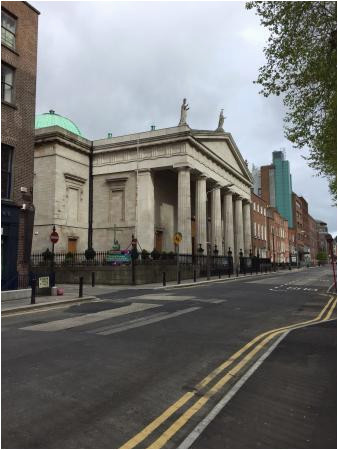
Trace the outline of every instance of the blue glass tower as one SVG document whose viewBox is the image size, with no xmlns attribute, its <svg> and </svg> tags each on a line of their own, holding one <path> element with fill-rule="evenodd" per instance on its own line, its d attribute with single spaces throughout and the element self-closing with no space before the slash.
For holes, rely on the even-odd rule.
<svg viewBox="0 0 338 450">
<path fill-rule="evenodd" d="M 290 166 L 289 161 L 285 160 L 283 151 L 273 151 L 273 160 L 275 184 L 275 206 L 278 211 L 284 218 L 288 220 L 289 227 L 293 228 L 292 200 L 292 181 L 290 171 Z"/>
</svg>

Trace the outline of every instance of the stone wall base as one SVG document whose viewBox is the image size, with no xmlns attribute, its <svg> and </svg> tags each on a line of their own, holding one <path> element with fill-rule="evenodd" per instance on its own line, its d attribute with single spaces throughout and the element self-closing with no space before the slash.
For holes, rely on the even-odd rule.
<svg viewBox="0 0 338 450">
<path fill-rule="evenodd" d="M 104 267 L 90 266 L 88 267 L 67 267 L 67 269 L 56 269 L 56 284 L 78 284 L 80 276 L 84 278 L 84 284 L 91 284 L 92 276 L 92 272 L 95 272 L 95 285 L 132 285 L 132 275 L 131 266 L 124 266 Z M 177 269 L 176 265 L 150 264 L 152 265 L 136 265 L 135 270 L 135 280 L 137 285 L 162 282 L 163 278 L 163 272 L 166 272 L 166 281 L 173 281 L 177 279 Z M 193 277 L 193 270 L 192 266 L 184 266 L 180 267 L 181 279 L 188 279 Z M 199 276 L 199 268 L 196 268 L 197 276 Z"/>
</svg>

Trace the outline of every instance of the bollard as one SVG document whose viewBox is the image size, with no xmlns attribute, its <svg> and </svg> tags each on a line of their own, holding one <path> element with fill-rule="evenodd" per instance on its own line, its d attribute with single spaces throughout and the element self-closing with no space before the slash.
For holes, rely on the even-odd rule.
<svg viewBox="0 0 338 450">
<path fill-rule="evenodd" d="M 236 267 L 236 277 L 240 276 L 239 275 L 238 264 Z"/>
<path fill-rule="evenodd" d="M 177 276 L 177 284 L 181 284 L 181 273 L 182 272 L 178 271 Z"/>
<path fill-rule="evenodd" d="M 34 277 L 31 282 L 31 304 L 35 304 L 36 290 L 36 285 L 37 281 Z"/>
<path fill-rule="evenodd" d="M 83 296 L 83 277 L 80 277 L 79 280 L 79 298 L 82 298 Z"/>
<path fill-rule="evenodd" d="M 195 283 L 197 279 L 196 274 L 196 269 L 194 269 L 193 274 L 193 280 Z"/>
<path fill-rule="evenodd" d="M 230 278 L 231 277 L 231 273 L 230 266 L 229 264 L 228 273 L 228 277 Z"/>
<path fill-rule="evenodd" d="M 221 279 L 221 272 L 219 269 L 218 274 L 218 278 Z"/>
<path fill-rule="evenodd" d="M 166 286 L 166 274 L 164 271 L 162 275 L 163 286 Z"/>
<path fill-rule="evenodd" d="M 91 283 L 92 287 L 95 287 L 95 272 L 92 272 L 91 275 Z"/>
</svg>

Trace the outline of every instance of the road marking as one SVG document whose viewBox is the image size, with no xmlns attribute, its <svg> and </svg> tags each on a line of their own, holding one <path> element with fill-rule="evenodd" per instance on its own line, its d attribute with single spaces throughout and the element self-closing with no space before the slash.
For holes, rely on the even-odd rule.
<svg viewBox="0 0 338 450">
<path fill-rule="evenodd" d="M 330 318 L 337 303 L 337 297 L 334 302 L 333 302 L 331 307 L 329 311 L 324 319 L 324 320 L 328 320 Z"/>
<path fill-rule="evenodd" d="M 330 317 L 333 311 L 336 301 L 332 296 L 318 315 L 314 319 L 296 324 L 286 326 L 273 330 L 268 331 L 254 338 L 208 375 L 196 386 L 196 390 L 198 390 L 210 383 L 214 378 L 243 354 L 248 349 L 265 337 L 261 342 L 256 345 L 231 371 L 225 374 L 206 394 L 201 397 L 183 414 L 155 441 L 147 448 L 162 448 L 169 439 L 181 428 L 185 425 L 192 416 L 198 412 L 213 395 L 217 392 L 242 368 L 252 359 L 257 352 L 263 348 L 265 344 L 279 334 L 283 333 L 284 331 L 320 321 L 327 311 L 326 320 Z M 189 400 L 196 395 L 195 391 L 187 393 L 165 411 L 140 432 L 125 443 L 119 448 L 133 448 L 146 438 Z"/>
<path fill-rule="evenodd" d="M 176 317 L 201 309 L 201 307 L 193 307 L 185 309 L 173 313 L 169 313 L 158 317 L 152 317 L 144 318 L 143 321 L 138 321 L 134 323 L 129 322 L 121 324 L 116 325 L 107 330 L 95 333 L 97 334 L 106 336 L 107 335 L 118 333 L 127 330 L 148 325 L 154 323 Z"/>
<path fill-rule="evenodd" d="M 53 321 L 42 324 L 35 325 L 22 328 L 22 330 L 39 331 L 44 331 L 51 332 L 69 329 L 80 326 L 95 322 L 104 320 L 141 311 L 161 306 L 162 305 L 153 304 L 133 303 L 133 304 L 120 308 L 107 310 L 75 317 Z"/>
<path fill-rule="evenodd" d="M 177 448 L 182 449 L 187 449 L 191 447 L 191 446 L 204 430 L 238 391 L 265 360 L 285 337 L 291 331 L 285 331 L 268 349 L 247 372 L 236 383 L 231 389 L 217 404 L 210 412 L 193 430 L 184 440 Z"/>
<path fill-rule="evenodd" d="M 161 300 L 180 301 L 191 300 L 197 298 L 194 296 L 182 296 L 178 295 L 162 294 L 144 294 L 144 295 L 132 297 L 129 297 L 128 300 Z"/>
</svg>

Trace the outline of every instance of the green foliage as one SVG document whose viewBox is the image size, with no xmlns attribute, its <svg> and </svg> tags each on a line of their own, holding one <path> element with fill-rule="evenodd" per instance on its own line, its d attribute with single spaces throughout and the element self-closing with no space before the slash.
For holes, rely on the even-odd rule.
<svg viewBox="0 0 338 450">
<path fill-rule="evenodd" d="M 317 257 L 316 257 L 318 261 L 326 261 L 328 260 L 328 256 L 326 252 L 322 251 L 317 253 Z"/>
<path fill-rule="evenodd" d="M 53 258 L 53 254 L 48 248 L 42 253 L 44 261 L 51 261 Z"/>
<path fill-rule="evenodd" d="M 86 260 L 92 260 L 94 259 L 96 255 L 96 251 L 91 247 L 85 250 L 85 256 Z"/>
<path fill-rule="evenodd" d="M 157 260 L 160 259 L 161 254 L 159 253 L 161 252 L 156 251 L 158 250 L 154 248 L 150 255 L 151 255 L 151 256 L 153 260 Z"/>
<path fill-rule="evenodd" d="M 259 2 L 246 2 L 246 9 L 255 9 L 261 20 L 261 24 L 269 29 L 270 36 L 264 51 L 267 60 L 265 65 L 260 68 L 257 83 L 262 86 L 261 92 L 264 96 L 275 95 L 282 95 L 287 111 L 284 121 L 286 137 L 299 149 L 308 147 L 311 154 L 307 158 L 310 167 L 328 178 L 330 191 L 334 199 L 337 200 L 337 144 L 336 135 L 337 113 L 337 82 L 336 71 L 337 55 L 336 34 L 337 24 L 336 19 L 337 3 L 321 1 L 269 1 Z"/>
<path fill-rule="evenodd" d="M 148 260 L 149 258 L 149 252 L 147 250 L 143 249 L 141 253 L 141 256 L 142 260 Z"/>
</svg>

